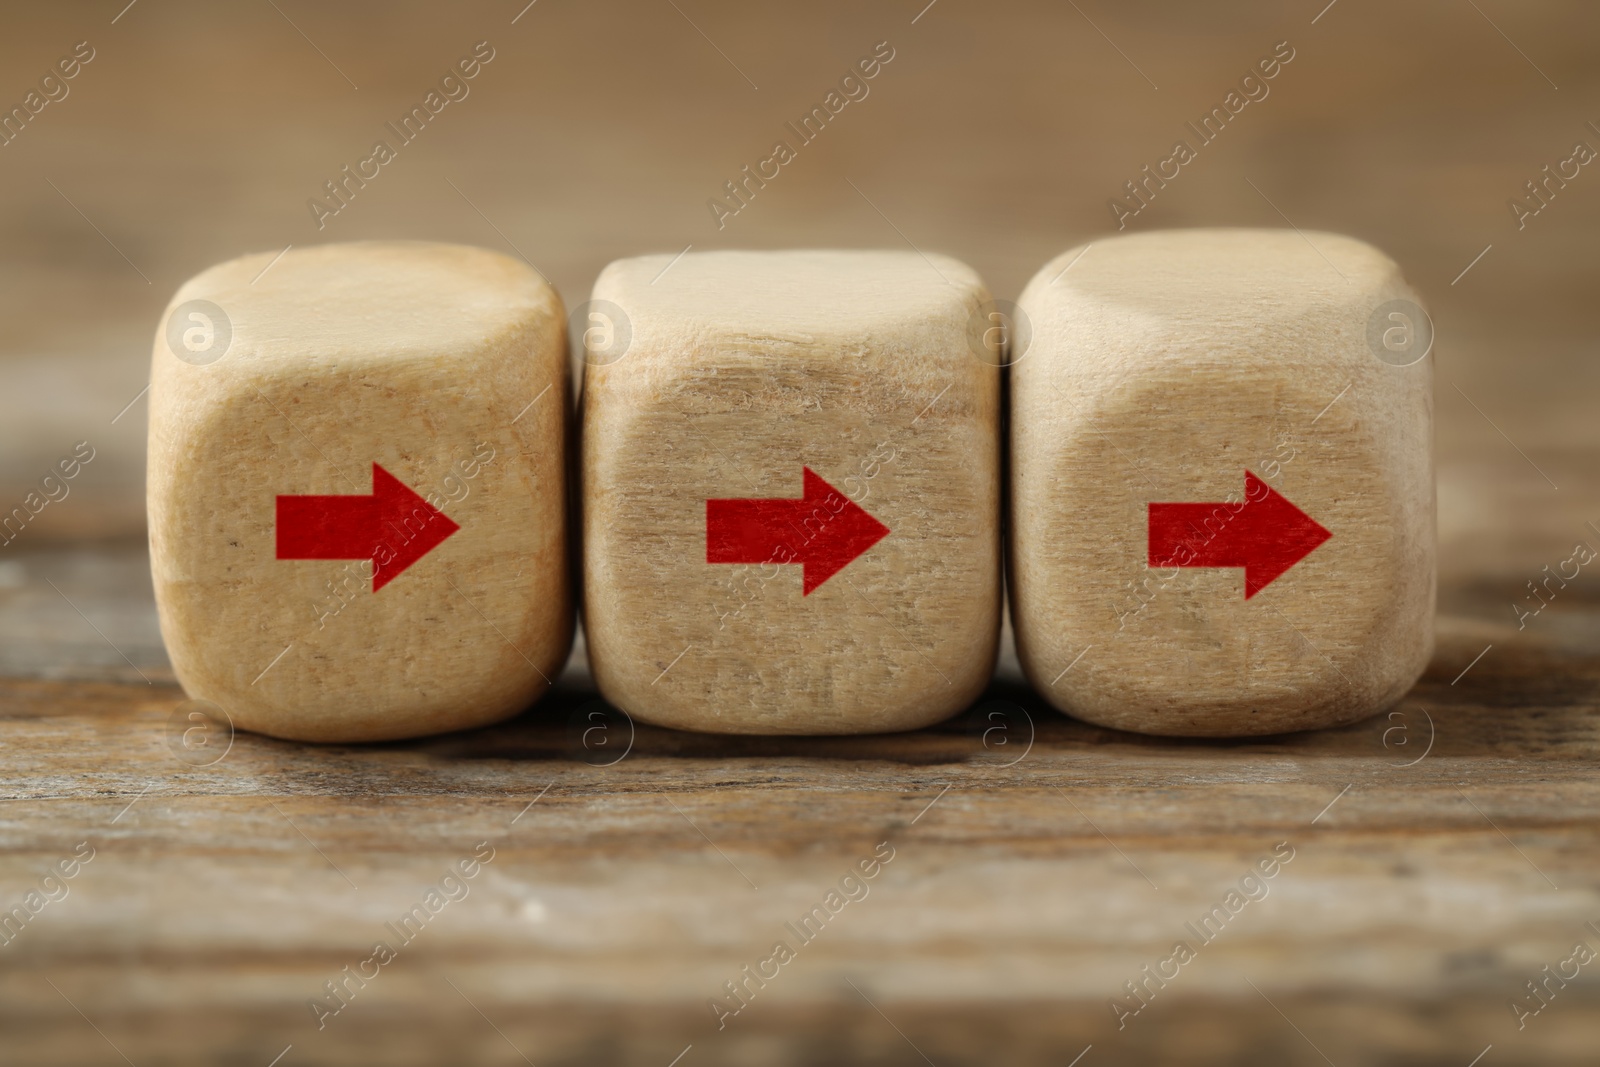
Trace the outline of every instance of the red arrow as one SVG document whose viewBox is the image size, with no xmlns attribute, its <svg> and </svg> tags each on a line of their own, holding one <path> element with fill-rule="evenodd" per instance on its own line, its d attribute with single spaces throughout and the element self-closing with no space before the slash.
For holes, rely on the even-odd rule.
<svg viewBox="0 0 1600 1067">
<path fill-rule="evenodd" d="M 317 495 L 277 495 L 276 500 L 276 558 L 282 560 L 325 559 L 371 559 L 374 563 L 372 590 L 376 592 L 461 528 L 378 464 L 373 463 L 373 494 L 365 496 Z"/>
<path fill-rule="evenodd" d="M 749 499 L 707 499 L 706 504 L 706 559 L 708 563 L 803 563 L 803 596 L 808 595 L 889 533 L 889 529 L 807 467 L 803 469 L 803 498 Z"/>
<path fill-rule="evenodd" d="M 1245 567 L 1245 599 L 1251 598 L 1333 535 L 1251 472 L 1246 470 L 1245 502 L 1237 509 L 1230 503 L 1149 503 L 1148 508 L 1148 566 Z"/>
</svg>

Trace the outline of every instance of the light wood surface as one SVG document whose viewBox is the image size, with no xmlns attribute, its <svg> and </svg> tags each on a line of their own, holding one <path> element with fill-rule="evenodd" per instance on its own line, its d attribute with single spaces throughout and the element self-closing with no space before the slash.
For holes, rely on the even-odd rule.
<svg viewBox="0 0 1600 1067">
<path fill-rule="evenodd" d="M 383 740 L 467 728 L 515 715 L 546 690 L 568 654 L 574 622 L 567 552 L 568 385 L 562 301 L 526 263 L 486 250 L 430 243 L 357 242 L 236 259 L 212 268 L 179 288 L 155 337 L 151 393 L 150 546 L 163 634 L 178 677 L 191 697 L 217 707 L 241 727 L 278 736 L 321 741 Z"/>
<path fill-rule="evenodd" d="M 585 621 L 595 678 L 606 698 L 643 721 L 692 729 L 756 733 L 854 733 L 917 728 L 943 719 L 969 704 L 989 681 L 1000 628 L 1000 356 L 982 345 L 982 311 L 991 301 L 980 279 L 959 261 L 895 252 L 688 253 L 620 261 L 603 272 L 593 295 L 632 323 L 627 352 L 586 365 L 582 420 Z"/>
<path fill-rule="evenodd" d="M 1018 301 L 1029 343 L 1011 370 L 1011 594 L 1022 662 L 1034 687 L 1058 707 L 1101 725 L 1161 734 L 1213 736 L 1276 733 L 1356 721 L 1394 704 L 1420 676 L 1432 652 L 1435 544 L 1431 328 L 1396 265 L 1372 246 L 1339 235 L 1281 230 L 1174 230 L 1108 238 L 1064 253 L 1043 267 Z M 1383 347 L 1384 329 L 1412 330 L 1411 346 Z M 1399 307 L 1409 325 L 1388 324 Z"/>
<path fill-rule="evenodd" d="M 85 38 L 97 55 L 0 156 L 0 477 L 9 508 L 85 439 L 97 456 L 0 556 L 0 904 L 11 907 L 84 840 L 96 856 L 0 955 L 0 1064 L 154 1063 L 293 1063 L 734 1064 L 1072 1064 L 1202 1064 L 1590 1064 L 1600 1008 L 1591 964 L 1520 1031 L 1507 1002 L 1600 922 L 1595 651 L 1600 615 L 1591 566 L 1518 631 L 1527 583 L 1595 541 L 1600 482 L 1595 424 L 1599 201 L 1588 166 L 1520 229 L 1506 202 L 1594 131 L 1600 8 L 1571 0 L 1386 3 L 820 3 L 790 8 L 724 2 L 275 5 L 140 1 L 12 9 L 0 38 L 1 101 L 12 104 Z M 1285 39 L 1296 56 L 1128 227 L 1291 226 L 1354 235 L 1398 261 L 1435 318 L 1440 604 L 1434 659 L 1401 712 L 1325 732 L 1233 742 L 1159 740 L 1087 726 L 1030 702 L 1009 657 L 995 695 L 1028 707 L 1039 733 L 1026 759 L 980 743 L 993 720 L 853 739 L 713 737 L 640 727 L 633 752 L 609 769 L 581 672 L 531 713 L 485 731 L 368 748 L 310 747 L 249 735 L 209 770 L 175 760 L 166 733 L 180 696 L 161 648 L 144 549 L 145 399 L 152 332 L 182 280 L 231 257 L 342 240 L 417 238 L 521 251 L 574 306 L 612 259 L 691 248 L 913 247 L 966 261 L 1005 300 L 1060 251 L 1116 231 L 1106 205 Z M 305 203 L 484 39 L 496 58 L 321 232 Z M 305 1004 L 484 839 L 497 856 L 324 1031 Z M 884 839 L 896 858 L 723 1032 L 706 1006 Z M 869 86 L 721 231 L 705 205 L 884 39 L 896 50 Z M 1296 858 L 1121 1032 L 1108 1003 L 1285 839 Z"/>
</svg>

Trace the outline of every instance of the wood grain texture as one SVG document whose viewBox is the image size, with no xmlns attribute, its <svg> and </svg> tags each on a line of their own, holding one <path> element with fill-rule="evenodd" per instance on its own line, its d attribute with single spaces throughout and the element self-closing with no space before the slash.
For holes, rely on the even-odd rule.
<svg viewBox="0 0 1600 1067">
<path fill-rule="evenodd" d="M 955 260 L 906 252 L 793 251 L 645 257 L 617 262 L 602 273 L 593 293 L 632 322 L 627 353 L 588 361 L 582 397 L 585 623 L 594 674 L 605 697 L 642 721 L 693 729 L 748 733 L 854 733 L 916 728 L 942 719 L 968 705 L 989 681 L 999 632 L 999 368 L 976 326 L 990 297 L 975 273 Z M 708 562 L 708 499 L 801 499 L 807 468 L 832 490 L 785 522 L 774 552 L 733 564 Z M 863 508 L 890 532 L 815 589 L 806 567 L 779 562 L 806 559 L 843 533 L 851 505 Z"/>
<path fill-rule="evenodd" d="M 465 728 L 513 715 L 544 689 L 567 655 L 573 627 L 566 531 L 567 371 L 561 301 L 530 267 L 497 253 L 450 245 L 372 241 L 245 257 L 205 271 L 179 290 L 157 332 L 151 393 L 150 542 L 163 634 L 178 677 L 192 698 L 218 705 L 243 728 L 309 740 L 378 740 Z M 371 496 L 390 474 L 461 528 L 379 589 L 379 571 L 438 520 L 429 515 L 374 524 L 347 559 L 277 559 L 279 495 Z M 224 329 L 232 331 L 225 351 L 190 352 L 183 329 Z"/>
<path fill-rule="evenodd" d="M 915 733 L 844 738 L 714 736 L 635 725 L 626 757 L 601 767 L 579 733 L 596 699 L 580 668 L 528 714 L 489 729 L 372 747 L 309 746 L 238 732 L 224 759 L 204 767 L 187 762 L 171 719 L 183 695 L 169 682 L 12 679 L 0 684 L 6 786 L 0 812 L 0 906 L 14 907 L 52 865 L 86 841 L 96 856 L 0 953 L 0 1063 L 118 1062 L 106 1038 L 136 1063 L 267 1062 L 293 1044 L 283 1063 L 396 1062 L 666 1064 L 692 1043 L 684 1064 L 1066 1064 L 1086 1047 L 1099 1063 L 1467 1063 L 1491 1043 L 1490 1063 L 1589 1063 L 1600 992 L 1585 970 L 1520 1030 L 1509 1003 L 1580 940 L 1600 946 L 1599 785 L 1595 784 L 1598 600 L 1584 583 L 1521 631 L 1496 592 L 1446 586 L 1435 659 L 1419 685 L 1392 713 L 1331 730 L 1236 741 L 1154 739 L 1061 717 L 1021 685 L 1014 660 L 972 713 Z M 720 1030 L 708 1003 L 755 964 L 883 841 L 895 859 Z M 320 1029 L 308 1002 L 371 955 L 376 941 L 485 840 L 495 858 Z M 1295 855 L 1209 944 L 1187 932 L 1283 841 Z M 94 598 L 103 577 L 78 576 L 51 556 L 29 557 L 25 596 L 47 576 L 103 627 L 122 601 Z M 1184 938 L 1197 955 L 1120 1030 L 1112 1004 Z M 100 571 L 139 573 L 136 551 Z"/>
<path fill-rule="evenodd" d="M 1022 663 L 1036 689 L 1057 706 L 1091 722 L 1151 733 L 1218 736 L 1311 728 L 1362 719 L 1400 699 L 1423 670 L 1431 652 L 1436 563 L 1432 439 L 1432 361 L 1425 348 L 1397 355 L 1370 346 L 1371 325 L 1401 301 L 1419 321 L 1423 314 L 1395 264 L 1371 246 L 1338 235 L 1276 231 L 1195 230 L 1109 238 L 1065 253 L 1041 269 L 1018 302 L 1031 327 L 1031 344 L 1011 370 L 1011 595 Z M 1207 515 L 1181 523 L 1190 562 L 1243 537 L 1277 493 L 1332 535 L 1251 596 L 1250 573 L 1235 566 L 1153 566 L 1157 502 L 1209 502 Z M 1275 517 L 1256 553 L 1290 534 Z"/>
</svg>

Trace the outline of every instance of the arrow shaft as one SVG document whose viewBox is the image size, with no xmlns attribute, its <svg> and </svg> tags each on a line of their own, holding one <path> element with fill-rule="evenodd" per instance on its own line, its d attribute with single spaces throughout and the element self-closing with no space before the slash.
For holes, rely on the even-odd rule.
<svg viewBox="0 0 1600 1067">
<path fill-rule="evenodd" d="M 375 496 L 304 495 L 300 496 L 277 496 L 276 504 L 277 559 L 366 559 L 372 557 L 379 537 L 378 525 L 379 519 Z"/>
<path fill-rule="evenodd" d="M 707 539 L 707 563 L 738 564 L 798 561 L 794 546 L 797 521 L 811 505 L 804 499 L 710 499 L 706 501 Z"/>
<path fill-rule="evenodd" d="M 1149 504 L 1148 562 L 1150 566 L 1241 567 L 1249 563 L 1250 536 L 1245 514 L 1249 506 L 1248 501 L 1238 508 L 1225 502 L 1193 503 L 1153 503 Z"/>
</svg>

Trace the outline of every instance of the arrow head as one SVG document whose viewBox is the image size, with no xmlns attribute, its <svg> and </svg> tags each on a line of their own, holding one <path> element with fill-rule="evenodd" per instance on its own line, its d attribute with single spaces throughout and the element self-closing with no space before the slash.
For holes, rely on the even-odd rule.
<svg viewBox="0 0 1600 1067">
<path fill-rule="evenodd" d="M 874 545 L 890 532 L 889 528 L 845 496 L 806 466 L 804 470 L 803 523 L 814 515 L 822 522 L 813 538 L 803 548 L 800 554 L 803 565 L 803 597 L 813 591 Z"/>
<path fill-rule="evenodd" d="M 1247 554 L 1245 599 L 1250 599 L 1332 536 L 1330 532 L 1247 469 L 1246 474 L 1246 499 L 1248 503 L 1248 529 L 1243 540 Z"/>
<path fill-rule="evenodd" d="M 374 593 L 398 576 L 459 529 L 458 525 L 378 464 L 373 462 L 373 533 L 374 539 L 372 588 Z"/>
</svg>

